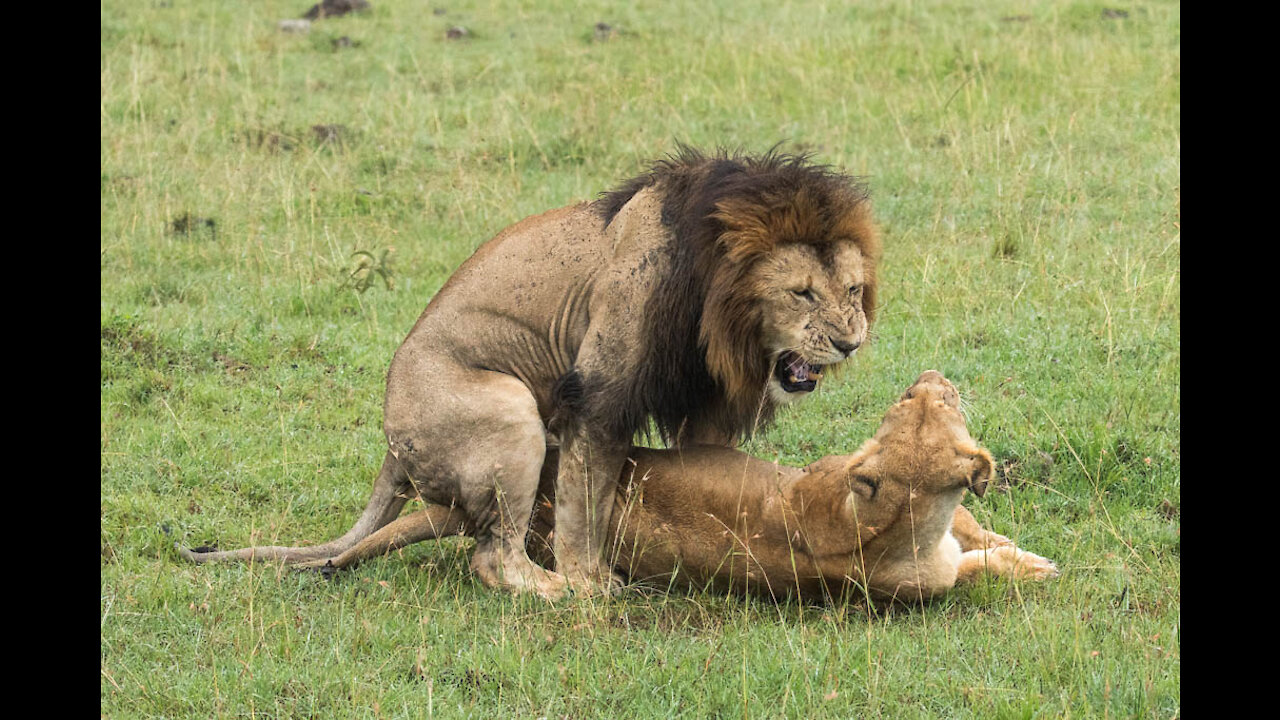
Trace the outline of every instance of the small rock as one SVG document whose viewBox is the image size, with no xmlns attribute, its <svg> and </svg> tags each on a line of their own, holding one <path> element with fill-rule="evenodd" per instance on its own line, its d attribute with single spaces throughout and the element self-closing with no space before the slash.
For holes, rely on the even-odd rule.
<svg viewBox="0 0 1280 720">
<path fill-rule="evenodd" d="M 594 39 L 601 42 L 608 41 L 617 35 L 617 31 L 610 25 L 604 22 L 597 22 L 594 28 Z"/>
<path fill-rule="evenodd" d="M 283 32 L 297 34 L 304 34 L 309 32 L 311 24 L 310 20 L 302 19 L 287 19 L 279 21 L 278 26 L 279 30 Z"/>
<path fill-rule="evenodd" d="M 449 39 L 459 39 L 467 37 L 469 35 L 469 31 L 465 27 L 459 26 L 455 26 L 448 29 L 445 36 Z"/>
</svg>

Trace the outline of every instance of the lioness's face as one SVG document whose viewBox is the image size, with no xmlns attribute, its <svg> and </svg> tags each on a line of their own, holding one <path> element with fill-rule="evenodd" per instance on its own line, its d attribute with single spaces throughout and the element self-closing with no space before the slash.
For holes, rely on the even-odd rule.
<svg viewBox="0 0 1280 720">
<path fill-rule="evenodd" d="M 752 276 L 762 309 L 762 343 L 769 353 L 773 370 L 769 383 L 769 392 L 775 401 L 788 402 L 814 390 L 826 367 L 850 358 L 866 340 L 867 322 L 863 307 L 864 263 L 862 253 L 853 242 L 833 244 L 822 248 L 803 244 L 782 245 L 754 267 Z"/>
<path fill-rule="evenodd" d="M 993 471 L 993 461 L 988 451 L 978 447 L 968 432 L 964 418 L 959 408 L 959 396 L 953 384 L 936 371 L 925 371 L 888 411 L 874 437 L 879 444 L 880 466 L 895 468 L 901 477 L 894 478 L 914 490 L 941 492 L 970 488 L 981 497 Z"/>
</svg>

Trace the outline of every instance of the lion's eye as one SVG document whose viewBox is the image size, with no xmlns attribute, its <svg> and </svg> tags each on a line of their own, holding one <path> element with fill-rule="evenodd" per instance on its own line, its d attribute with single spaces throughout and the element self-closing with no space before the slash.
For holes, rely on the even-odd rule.
<svg viewBox="0 0 1280 720">
<path fill-rule="evenodd" d="M 860 294 L 862 290 L 862 285 L 854 285 L 849 288 L 849 293 L 851 297 L 856 296 Z"/>
<path fill-rule="evenodd" d="M 803 290 L 792 290 L 791 293 L 795 296 L 810 302 L 814 302 L 814 297 L 812 291 L 808 288 Z"/>
</svg>

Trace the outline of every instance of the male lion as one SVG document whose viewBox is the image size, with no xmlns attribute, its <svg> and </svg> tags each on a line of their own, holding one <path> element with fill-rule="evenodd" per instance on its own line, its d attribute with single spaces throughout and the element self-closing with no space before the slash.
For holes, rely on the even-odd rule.
<svg viewBox="0 0 1280 720">
<path fill-rule="evenodd" d="M 757 460 L 737 450 L 712 445 L 669 450 L 632 449 L 615 495 L 608 554 L 615 567 L 635 581 L 778 596 L 795 595 L 814 599 L 841 595 L 857 587 L 876 599 L 924 600 L 984 572 L 1038 580 L 1058 574 L 1052 561 L 1016 547 L 1008 538 L 983 529 L 960 503 L 966 488 L 982 496 L 994 470 L 990 452 L 976 445 L 966 429 L 954 386 L 936 371 L 926 371 L 889 410 L 874 436 L 852 455 L 829 456 L 800 469 Z M 460 509 L 429 503 L 424 509 L 398 519 L 335 558 L 309 564 L 335 570 L 420 540 L 474 532 L 474 525 Z M 544 473 L 539 507 L 530 536 L 530 551 L 542 562 L 554 561 L 547 538 L 554 534 L 554 469 Z"/>
<path fill-rule="evenodd" d="M 364 514 L 343 537 L 311 548 L 261 547 L 225 552 L 182 551 L 191 560 L 276 558 L 298 563 L 339 554 L 397 517 L 408 496 L 457 507 L 469 518 L 477 543 L 471 565 L 486 585 L 557 598 L 569 588 L 598 591 L 611 579 L 602 555 L 618 477 L 635 433 L 653 426 L 672 445 L 698 441 L 729 445 L 772 419 L 776 406 L 812 392 L 824 369 L 848 359 L 865 340 L 874 315 L 879 244 L 865 188 L 846 176 L 788 154 L 707 156 L 683 146 L 678 153 L 601 198 L 523 220 L 478 248 L 433 298 L 390 363 L 383 426 L 390 445 Z M 554 549 L 557 573 L 531 562 L 524 542 L 548 446 L 558 447 Z"/>
</svg>

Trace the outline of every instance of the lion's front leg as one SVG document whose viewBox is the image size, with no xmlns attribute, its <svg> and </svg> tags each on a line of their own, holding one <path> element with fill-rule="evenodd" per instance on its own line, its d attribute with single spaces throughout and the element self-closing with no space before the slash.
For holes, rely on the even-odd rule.
<svg viewBox="0 0 1280 720">
<path fill-rule="evenodd" d="M 556 477 L 555 526 L 552 539 L 557 571 L 567 578 L 575 591 L 590 594 L 610 591 L 614 580 L 606 555 L 608 538 L 618 478 L 629 446 L 604 440 L 585 430 L 580 429 L 562 439 L 558 472 Z"/>
</svg>

